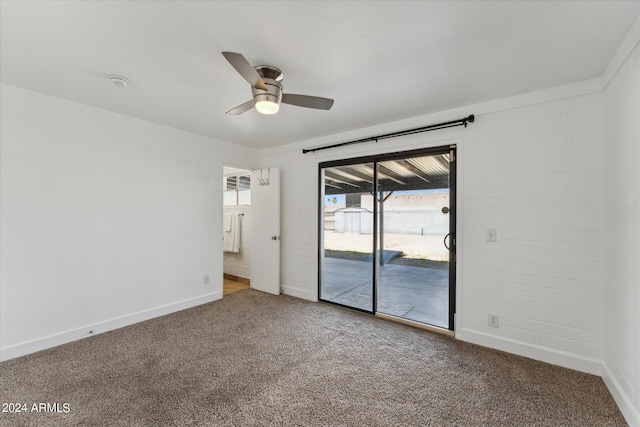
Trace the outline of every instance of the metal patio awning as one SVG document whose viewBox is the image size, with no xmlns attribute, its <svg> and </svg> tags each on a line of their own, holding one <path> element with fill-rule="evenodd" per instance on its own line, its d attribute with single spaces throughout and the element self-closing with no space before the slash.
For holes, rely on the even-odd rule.
<svg viewBox="0 0 640 427">
<path fill-rule="evenodd" d="M 378 191 L 399 191 L 448 188 L 450 171 L 449 154 L 443 154 L 384 161 L 378 163 L 378 176 L 379 186 Z M 325 183 L 325 195 L 357 193 L 369 193 L 373 191 L 373 163 L 361 163 L 359 164 L 339 166 L 324 168 Z"/>
</svg>

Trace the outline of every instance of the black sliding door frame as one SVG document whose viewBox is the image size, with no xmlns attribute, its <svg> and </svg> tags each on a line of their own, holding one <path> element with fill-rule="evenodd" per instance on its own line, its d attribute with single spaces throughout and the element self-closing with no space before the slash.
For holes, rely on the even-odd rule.
<svg viewBox="0 0 640 427">
<path fill-rule="evenodd" d="M 455 327 L 456 297 L 456 276 L 457 254 L 456 246 L 457 242 L 456 236 L 457 206 L 457 153 L 456 146 L 450 146 L 450 173 L 449 177 L 450 183 L 449 191 L 450 215 L 450 223 L 449 228 L 450 232 L 449 265 L 449 330 L 454 331 Z"/>
<path fill-rule="evenodd" d="M 454 326 L 456 303 L 456 219 L 456 175 L 457 171 L 456 164 L 456 145 L 451 145 L 444 146 L 381 154 L 322 162 L 318 166 L 318 297 L 319 301 L 352 309 L 371 314 L 375 314 L 377 310 L 378 279 L 379 235 L 378 224 L 379 204 L 376 199 L 379 189 L 378 175 L 379 171 L 378 164 L 383 161 L 396 160 L 424 156 L 443 154 L 450 154 L 449 189 L 450 216 L 449 221 L 449 308 L 448 330 L 454 331 Z M 327 300 L 321 298 L 324 264 L 323 260 L 324 244 L 324 187 L 323 170 L 327 168 L 360 164 L 371 163 L 373 167 L 373 228 L 372 236 L 373 240 L 372 297 L 372 311 Z"/>
<path fill-rule="evenodd" d="M 373 197 L 373 228 L 372 232 L 373 236 L 373 255 L 372 260 L 373 264 L 372 275 L 373 273 L 372 290 L 372 295 L 373 299 L 372 308 L 372 313 L 375 314 L 377 310 L 378 276 L 378 245 L 379 241 L 377 221 L 378 221 L 378 204 L 376 201 L 379 187 L 378 178 L 378 161 L 373 161 L 373 187 L 372 191 Z"/>
</svg>

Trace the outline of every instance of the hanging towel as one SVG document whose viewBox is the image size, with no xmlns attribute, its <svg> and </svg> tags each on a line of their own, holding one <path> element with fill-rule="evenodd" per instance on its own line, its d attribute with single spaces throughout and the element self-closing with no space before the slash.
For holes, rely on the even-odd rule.
<svg viewBox="0 0 640 427">
<path fill-rule="evenodd" d="M 223 218 L 223 231 L 226 232 L 230 232 L 231 230 L 232 216 L 234 215 L 231 213 L 224 213 Z"/>
<path fill-rule="evenodd" d="M 240 252 L 240 221 L 239 214 L 234 213 L 230 215 L 230 231 L 223 230 L 223 251 L 227 252 L 238 253 Z"/>
</svg>

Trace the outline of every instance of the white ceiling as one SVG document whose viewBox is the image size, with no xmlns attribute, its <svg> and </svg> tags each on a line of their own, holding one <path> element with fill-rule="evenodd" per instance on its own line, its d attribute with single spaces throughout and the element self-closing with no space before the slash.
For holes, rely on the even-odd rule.
<svg viewBox="0 0 640 427">
<path fill-rule="evenodd" d="M 640 13 L 640 1 L 409 1 L 298 2 L 198 1 L 2 1 L 0 12 L 0 75 L 2 82 L 252 147 L 264 148 L 570 83 L 600 76 Z M 225 115 L 225 111 L 252 98 L 250 88 L 219 52 L 232 51 L 243 53 L 253 65 L 268 64 L 283 69 L 285 92 L 335 98 L 335 105 L 329 112 L 283 105 L 276 116 L 263 116 L 253 110 L 238 116 Z M 114 88 L 107 79 L 108 74 L 120 74 L 132 80 L 127 89 Z"/>
</svg>

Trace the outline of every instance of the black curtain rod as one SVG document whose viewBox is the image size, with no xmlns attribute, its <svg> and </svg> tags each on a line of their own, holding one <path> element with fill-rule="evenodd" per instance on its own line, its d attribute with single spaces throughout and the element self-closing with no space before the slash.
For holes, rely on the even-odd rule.
<svg viewBox="0 0 640 427">
<path fill-rule="evenodd" d="M 412 129 L 390 133 L 340 143 L 308 149 L 303 149 L 302 152 L 304 154 L 317 151 L 349 145 L 375 141 L 376 142 L 380 140 L 430 131 L 460 126 L 467 127 L 467 123 L 473 123 L 475 119 L 474 115 L 470 115 L 462 119 Z"/>
</svg>

